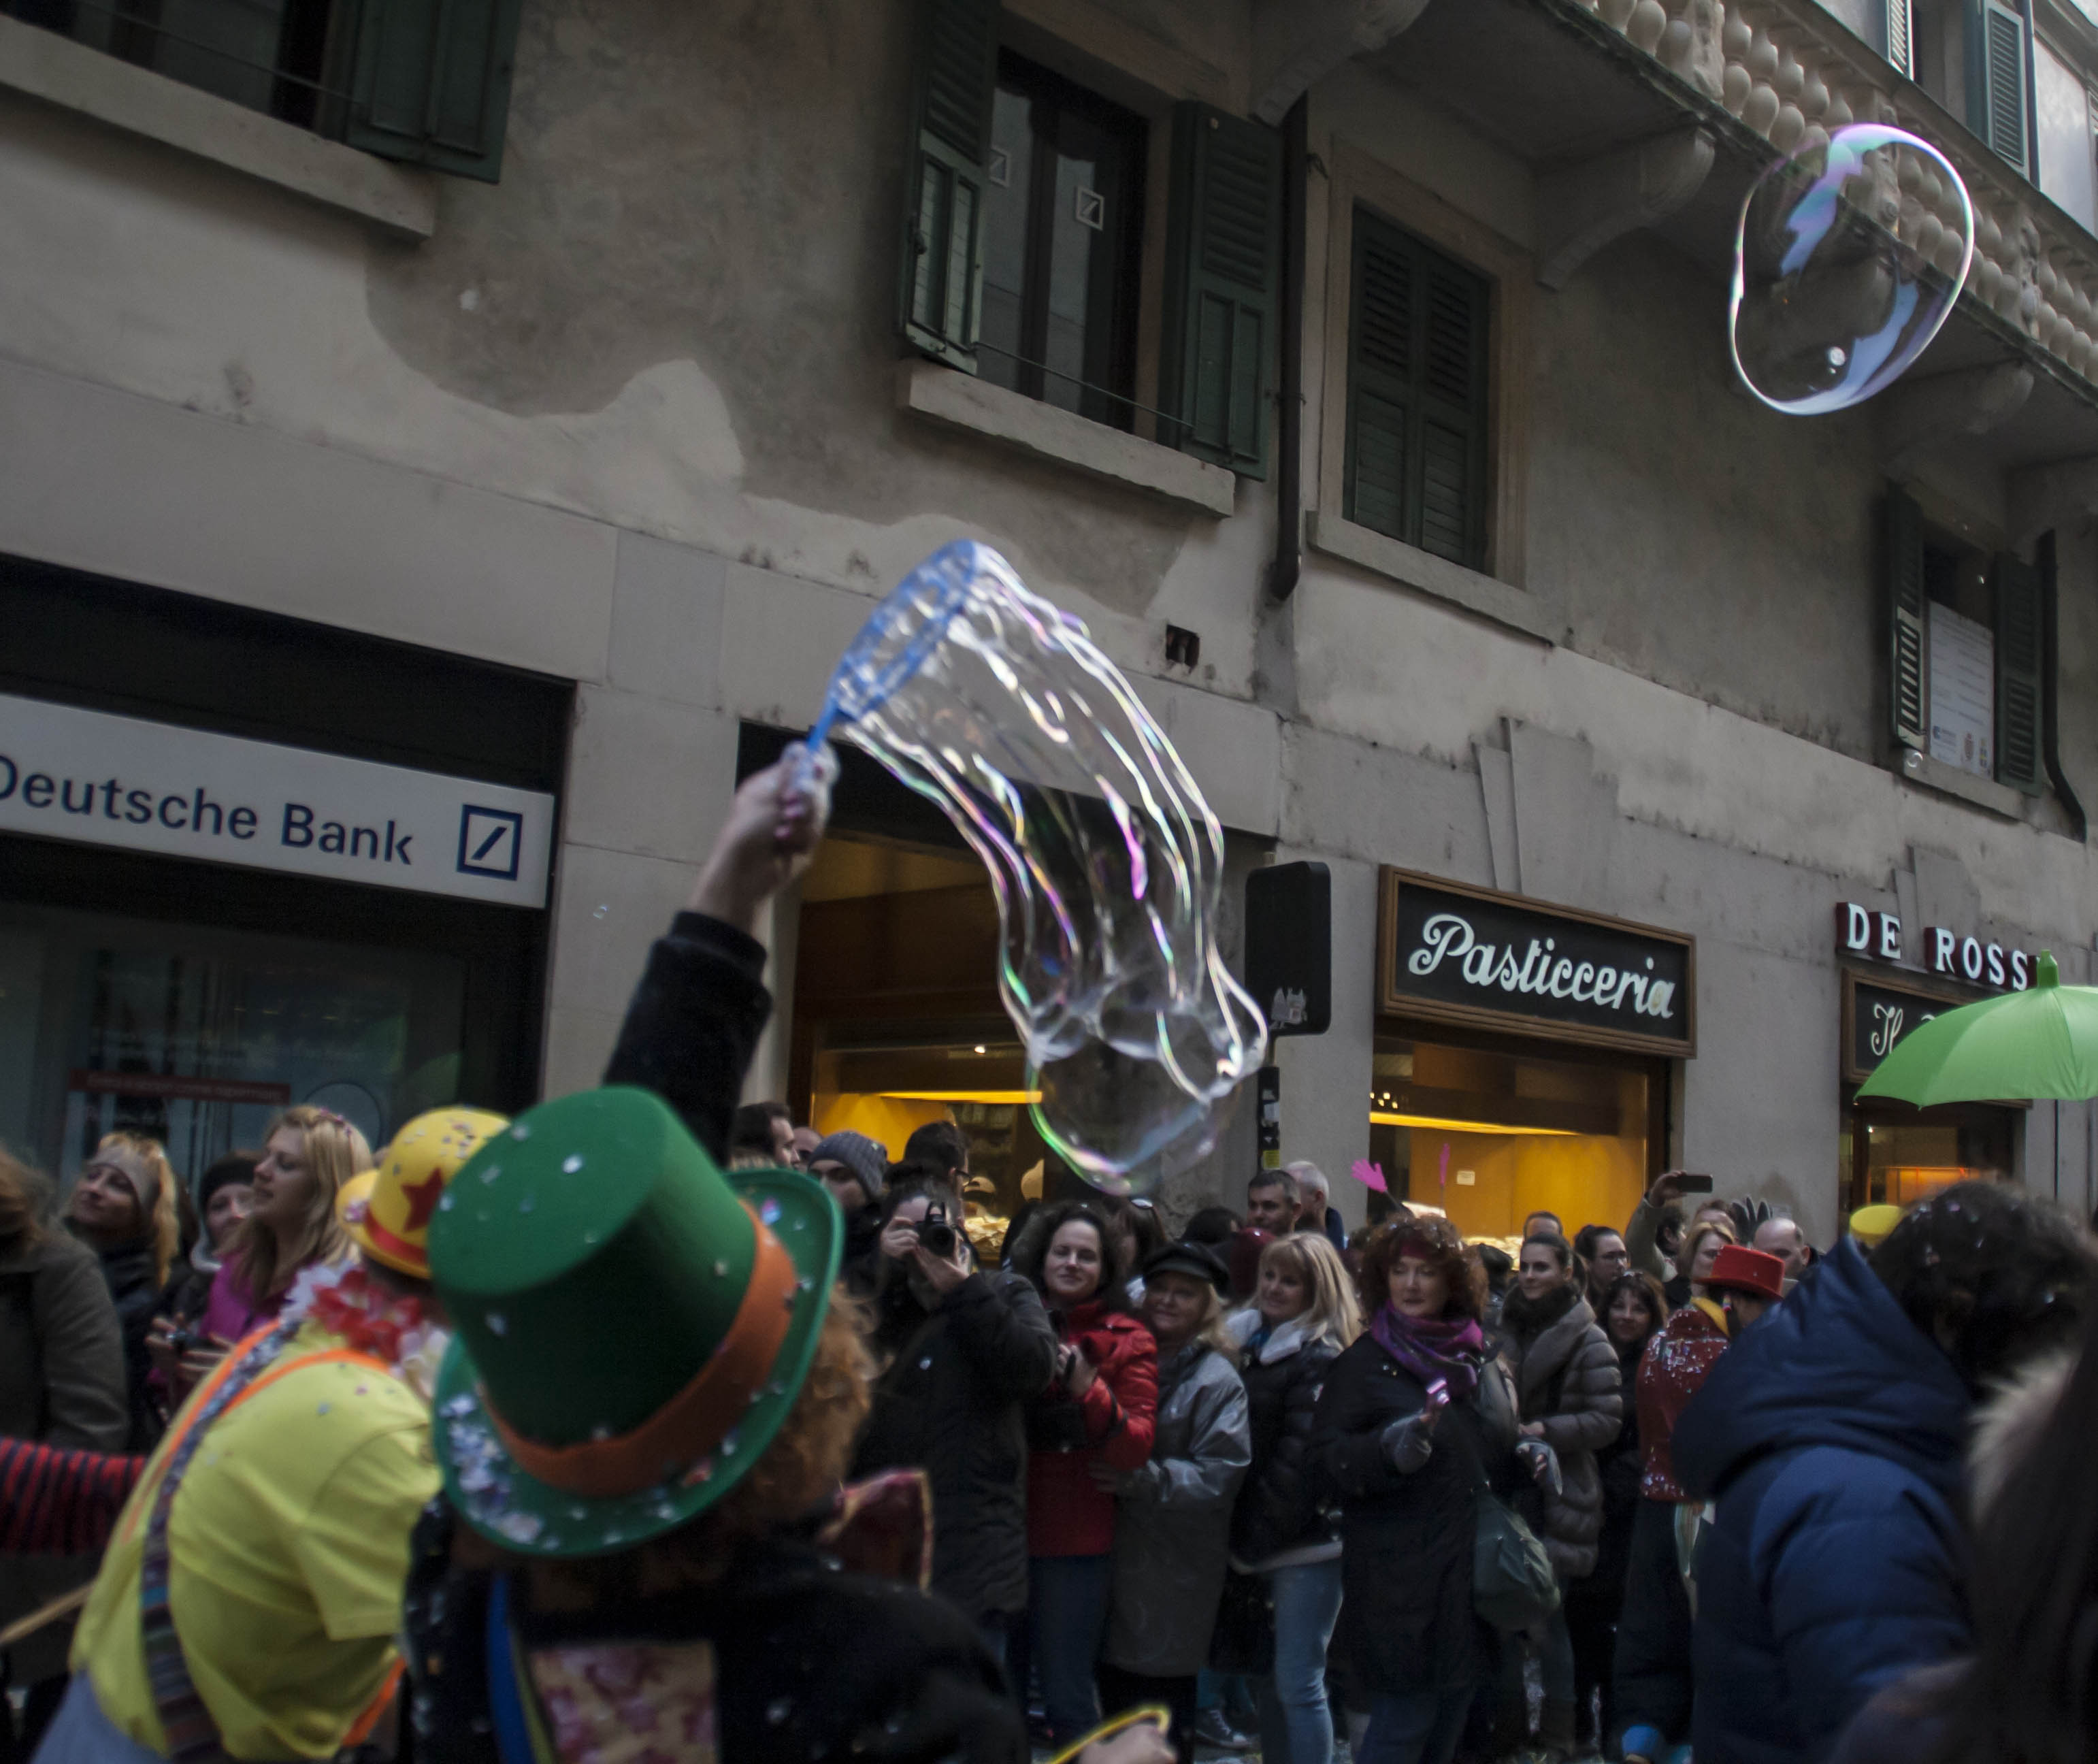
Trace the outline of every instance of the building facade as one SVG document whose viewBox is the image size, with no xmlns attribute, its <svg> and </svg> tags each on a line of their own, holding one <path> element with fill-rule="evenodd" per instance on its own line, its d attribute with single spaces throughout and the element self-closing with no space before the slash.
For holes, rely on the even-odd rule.
<svg viewBox="0 0 2098 1764">
<path fill-rule="evenodd" d="M 941 542 L 979 537 L 1091 628 L 1174 739 L 1227 830 L 1228 938 L 1252 868 L 1308 858 L 1332 877 L 1333 1015 L 1326 1033 L 1277 1040 L 1282 1152 L 1326 1167 L 1351 1218 L 1371 1199 L 1353 1169 L 1496 1235 L 1534 1207 L 1617 1219 L 1654 1173 L 1680 1165 L 1793 1210 L 1826 1242 L 1850 1206 L 1987 1169 L 2089 1207 L 2098 1123 L 2082 1104 L 1907 1117 L 1851 1100 L 1876 1052 L 1941 1004 L 2015 983 L 2043 949 L 2085 981 L 2098 922 L 2083 803 L 2098 800 L 2098 238 L 2085 72 L 2098 72 L 2098 27 L 2078 7 L 1894 0 L 942 0 L 714 6 L 395 0 L 261 10 L 192 0 L 112 22 L 84 1 L 9 0 L 0 32 L 0 1136 L 64 1173 L 118 1121 L 160 1130 L 191 1172 L 284 1100 L 318 1096 L 377 1133 L 452 1095 L 507 1107 L 596 1080 L 648 941 L 667 924 L 739 779 L 811 722 L 836 658 L 880 594 Z M 1041 1152 L 992 983 L 996 915 L 979 869 L 927 806 L 858 760 L 841 788 L 837 838 L 771 928 L 779 1011 L 753 1087 L 889 1139 L 951 1109 L 1008 1205 Z M 1850 120 L 1893 120 L 1940 145 L 1973 194 L 1975 261 L 1957 311 L 1917 369 L 1875 403 L 1815 419 L 1780 416 L 1741 390 L 1729 363 L 1726 285 L 1743 193 L 1774 155 Z M 1210 1161 L 1168 1187 L 1169 1209 L 1237 1194 L 1257 1154 L 1244 1104 Z"/>
</svg>

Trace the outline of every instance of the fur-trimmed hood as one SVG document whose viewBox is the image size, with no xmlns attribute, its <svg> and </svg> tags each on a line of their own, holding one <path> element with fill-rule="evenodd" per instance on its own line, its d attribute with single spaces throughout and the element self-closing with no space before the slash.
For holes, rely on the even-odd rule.
<svg viewBox="0 0 2098 1764">
<path fill-rule="evenodd" d="M 1996 1387 L 1988 1400 L 1977 1411 L 1967 1452 L 1971 1509 L 1977 1520 L 1987 1514 L 2010 1473 L 2029 1454 L 2053 1418 L 2078 1362 L 2078 1350 L 2071 1347 L 2055 1350 L 2029 1363 Z"/>
</svg>

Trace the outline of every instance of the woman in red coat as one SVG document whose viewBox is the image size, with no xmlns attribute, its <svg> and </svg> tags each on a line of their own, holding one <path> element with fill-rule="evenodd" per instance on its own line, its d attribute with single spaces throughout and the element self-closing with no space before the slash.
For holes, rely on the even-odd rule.
<svg viewBox="0 0 2098 1764">
<path fill-rule="evenodd" d="M 1047 1208 L 1028 1223 L 1010 1264 L 1039 1289 L 1060 1341 L 1056 1376 L 1029 1406 L 1028 1503 L 1030 1606 L 1024 1647 L 1015 1652 L 1016 1687 L 1024 1688 L 1029 1657 L 1040 1682 L 1052 1744 L 1060 1747 L 1089 1731 L 1100 1718 L 1094 1679 L 1108 1613 L 1117 1499 L 1093 1472 L 1097 1464 L 1126 1473 L 1147 1463 L 1154 1441 L 1157 1349 L 1150 1332 L 1129 1313 L 1125 1270 L 1103 1215 L 1085 1202 Z"/>
</svg>

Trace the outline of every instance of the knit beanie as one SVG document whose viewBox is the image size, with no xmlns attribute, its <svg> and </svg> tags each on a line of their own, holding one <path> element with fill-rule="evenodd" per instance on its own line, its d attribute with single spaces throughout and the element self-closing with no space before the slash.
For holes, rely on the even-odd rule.
<svg viewBox="0 0 2098 1764">
<path fill-rule="evenodd" d="M 858 1179 L 870 1202 L 878 1202 L 883 1197 L 887 1158 L 885 1147 L 868 1136 L 846 1130 L 829 1135 L 820 1141 L 809 1156 L 810 1166 L 827 1161 L 841 1164 Z"/>
</svg>

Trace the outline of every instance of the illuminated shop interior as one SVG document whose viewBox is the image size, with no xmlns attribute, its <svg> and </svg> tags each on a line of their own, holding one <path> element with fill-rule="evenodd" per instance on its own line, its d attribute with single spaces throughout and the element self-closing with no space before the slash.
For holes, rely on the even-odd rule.
<svg viewBox="0 0 2098 1764">
<path fill-rule="evenodd" d="M 1841 1156 L 1850 1209 L 1882 1203 L 1907 1206 L 1958 1182 L 1984 1178 L 2004 1179 L 2012 1165 L 2014 1108 L 1987 1105 L 1951 1105 L 1923 1111 L 1869 1099 L 1846 1116 Z"/>
<path fill-rule="evenodd" d="M 1565 1221 L 1569 1233 L 1591 1221 L 1622 1226 L 1656 1170 L 1652 1155 L 1666 1137 L 1658 1114 L 1666 1099 L 1658 1062 L 1555 1057 L 1417 1037 L 1393 1028 L 1376 1038 L 1370 1116 L 1372 1161 L 1381 1168 L 1391 1199 L 1441 1208 L 1467 1237 L 1513 1240 L 1529 1213 L 1549 1209 Z"/>
</svg>

